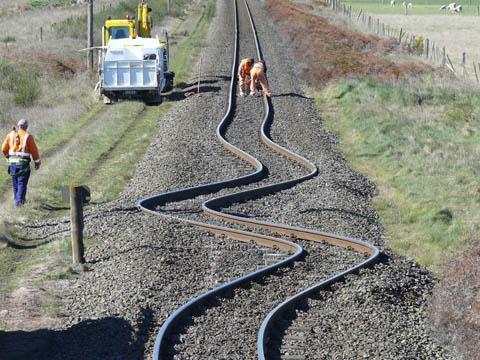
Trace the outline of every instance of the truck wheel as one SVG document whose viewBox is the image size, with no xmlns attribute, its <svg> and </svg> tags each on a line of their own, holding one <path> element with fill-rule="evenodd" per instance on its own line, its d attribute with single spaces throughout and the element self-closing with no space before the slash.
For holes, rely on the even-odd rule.
<svg viewBox="0 0 480 360">
<path fill-rule="evenodd" d="M 149 105 L 155 106 L 156 105 L 160 105 L 162 101 L 161 93 L 160 92 L 157 92 L 153 93 L 148 93 L 143 96 L 143 99 L 146 104 Z"/>
<path fill-rule="evenodd" d="M 112 99 L 105 95 L 103 95 L 103 103 L 106 104 L 112 104 L 115 102 Z"/>
</svg>

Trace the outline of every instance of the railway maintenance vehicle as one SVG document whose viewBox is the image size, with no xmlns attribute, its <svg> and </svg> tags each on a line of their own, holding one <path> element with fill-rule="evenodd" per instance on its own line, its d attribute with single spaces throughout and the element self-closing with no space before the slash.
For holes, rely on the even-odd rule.
<svg viewBox="0 0 480 360">
<path fill-rule="evenodd" d="M 165 31 L 163 40 L 151 36 L 152 24 L 151 9 L 146 2 L 142 0 L 138 7 L 137 19 L 128 16 L 124 19 L 114 19 L 108 18 L 102 28 L 102 44 L 98 67 L 99 81 L 97 85 L 105 104 L 112 103 L 124 98 L 139 98 L 148 103 L 161 103 L 161 93 L 172 89 L 175 73 L 169 70 L 169 50 L 168 35 Z"/>
</svg>

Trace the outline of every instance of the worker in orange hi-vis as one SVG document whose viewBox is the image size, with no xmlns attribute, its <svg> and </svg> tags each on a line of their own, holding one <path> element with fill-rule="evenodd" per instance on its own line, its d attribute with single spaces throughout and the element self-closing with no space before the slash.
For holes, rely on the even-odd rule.
<svg viewBox="0 0 480 360">
<path fill-rule="evenodd" d="M 28 124 L 28 120 L 22 119 L 17 122 L 18 130 L 14 127 L 13 130 L 6 137 L 2 147 L 2 151 L 4 155 L 9 161 L 8 172 L 12 178 L 12 182 L 14 195 L 14 201 L 15 207 L 19 207 L 25 203 L 28 182 L 30 175 L 30 162 L 33 158 L 35 169 L 39 170 L 41 163 L 39 153 L 33 137 L 27 132 Z"/>
<path fill-rule="evenodd" d="M 260 85 L 264 94 L 269 97 L 272 95 L 265 75 L 266 71 L 266 66 L 263 60 L 254 64 L 251 70 L 250 74 L 251 78 L 250 89 L 250 95 L 253 96 L 256 94 L 257 85 Z"/>
<path fill-rule="evenodd" d="M 246 96 L 249 90 L 251 81 L 250 74 L 251 69 L 254 64 L 254 59 L 252 58 L 245 58 L 241 60 L 238 70 L 239 83 L 240 89 L 240 95 L 242 96 Z"/>
</svg>

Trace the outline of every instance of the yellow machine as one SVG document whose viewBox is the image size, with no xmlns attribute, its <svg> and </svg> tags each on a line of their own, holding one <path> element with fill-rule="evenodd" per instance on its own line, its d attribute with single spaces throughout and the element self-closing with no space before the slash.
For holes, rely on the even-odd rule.
<svg viewBox="0 0 480 360">
<path fill-rule="evenodd" d="M 103 31 L 103 38 L 104 46 L 108 45 L 109 39 L 135 38 L 138 36 L 144 38 L 150 38 L 151 36 L 152 20 L 150 12 L 153 10 L 147 6 L 149 5 L 143 1 L 138 5 L 137 18 L 137 23 L 134 18 L 130 18 L 129 16 L 125 19 L 106 19 Z"/>
<path fill-rule="evenodd" d="M 102 29 L 102 50 L 99 62 L 99 80 L 98 87 L 105 103 L 113 103 L 120 99 L 127 98 L 139 98 L 151 103 L 159 103 L 161 99 L 161 93 L 169 91 L 173 88 L 173 84 L 175 73 L 169 70 L 169 58 L 168 33 L 164 33 L 165 40 L 161 41 L 157 35 L 154 39 L 151 34 L 152 26 L 151 9 L 144 0 L 138 6 L 137 20 L 129 16 L 125 19 L 107 19 Z"/>
</svg>

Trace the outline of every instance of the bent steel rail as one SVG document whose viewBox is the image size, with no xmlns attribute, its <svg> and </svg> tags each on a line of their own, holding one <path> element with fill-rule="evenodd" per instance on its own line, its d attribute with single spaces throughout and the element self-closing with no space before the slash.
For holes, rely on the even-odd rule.
<svg viewBox="0 0 480 360">
<path fill-rule="evenodd" d="M 261 162 L 249 154 L 230 143 L 224 137 L 228 124 L 232 121 L 235 104 L 235 76 L 238 59 L 239 30 L 238 25 L 238 4 L 235 0 L 235 41 L 227 110 L 216 130 L 216 136 L 223 146 L 253 166 L 255 171 L 246 175 L 221 181 L 171 191 L 141 199 L 137 206 L 144 212 L 182 221 L 213 233 L 223 235 L 239 241 L 253 241 L 257 244 L 269 247 L 276 247 L 290 255 L 286 259 L 233 280 L 192 299 L 172 313 L 164 323 L 156 340 L 154 348 L 154 360 L 160 359 L 167 346 L 167 336 L 182 317 L 195 307 L 205 303 L 217 296 L 254 279 L 265 275 L 281 267 L 287 266 L 302 256 L 303 250 L 301 246 L 293 242 L 276 237 L 180 218 L 158 211 L 159 207 L 169 202 L 185 200 L 231 187 L 249 184 L 265 177 L 265 168 Z M 240 201 L 250 200 L 286 189 L 317 175 L 318 169 L 312 162 L 274 142 L 267 134 L 273 115 L 273 109 L 270 99 L 263 95 L 265 113 L 260 130 L 260 137 L 262 142 L 274 151 L 298 163 L 310 172 L 306 175 L 285 181 L 210 199 L 202 203 L 202 210 L 213 218 L 254 228 L 266 229 L 272 233 L 290 237 L 293 236 L 307 240 L 327 243 L 346 248 L 351 248 L 358 252 L 369 254 L 368 259 L 353 267 L 305 290 L 286 300 L 270 312 L 262 323 L 257 340 L 259 359 L 265 359 L 268 335 L 273 323 L 287 306 L 291 306 L 300 299 L 307 297 L 313 292 L 325 287 L 342 278 L 346 275 L 370 264 L 379 256 L 379 250 L 373 245 L 360 240 L 293 226 L 249 219 L 225 213 L 219 209 Z M 263 58 L 254 23 L 247 1 L 244 1 L 254 36 L 258 59 Z"/>
</svg>

